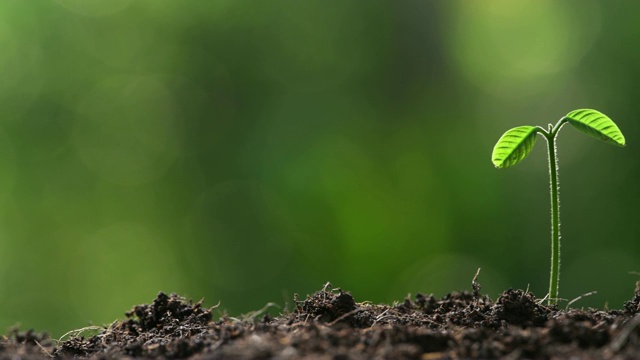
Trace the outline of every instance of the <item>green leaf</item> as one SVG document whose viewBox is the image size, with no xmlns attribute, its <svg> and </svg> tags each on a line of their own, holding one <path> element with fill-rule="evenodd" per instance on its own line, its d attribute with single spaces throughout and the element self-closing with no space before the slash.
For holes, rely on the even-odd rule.
<svg viewBox="0 0 640 360">
<path fill-rule="evenodd" d="M 625 145 L 625 138 L 615 123 L 610 118 L 598 111 L 590 109 L 579 109 L 570 112 L 565 117 L 571 125 L 582 132 L 599 139 L 614 145 L 623 146 Z"/>
<path fill-rule="evenodd" d="M 494 147 L 492 155 L 492 161 L 496 168 L 506 168 L 515 165 L 523 160 L 531 151 L 537 139 L 536 133 L 538 132 L 538 128 L 533 126 L 520 126 L 509 130 L 503 134 Z"/>
</svg>

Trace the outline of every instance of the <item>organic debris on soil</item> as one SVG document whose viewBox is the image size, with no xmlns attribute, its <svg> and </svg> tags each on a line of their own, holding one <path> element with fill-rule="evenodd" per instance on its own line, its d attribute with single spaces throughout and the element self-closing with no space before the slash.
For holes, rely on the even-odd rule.
<svg viewBox="0 0 640 360">
<path fill-rule="evenodd" d="M 0 338 L 0 359 L 35 359 L 68 358 L 87 359 L 144 358 L 239 359 L 507 359 L 640 359 L 640 286 L 637 285 L 633 299 L 625 303 L 623 310 L 570 309 L 566 310 L 548 306 L 528 292 L 520 290 L 506 290 L 495 302 L 479 292 L 479 286 L 474 279 L 472 292 L 453 292 L 438 300 L 432 295 L 419 294 L 391 306 L 357 302 L 349 292 L 331 288 L 330 284 L 302 301 L 295 298 L 295 309 L 274 317 L 260 310 L 240 319 L 224 316 L 217 320 L 212 320 L 212 309 L 203 307 L 202 302 L 193 303 L 173 294 L 160 293 L 151 304 L 136 306 L 126 314 L 127 319 L 102 327 L 98 334 L 85 338 L 79 330 L 66 341 L 57 342 L 31 331 L 23 332 L 14 331 L 7 337 Z"/>
</svg>

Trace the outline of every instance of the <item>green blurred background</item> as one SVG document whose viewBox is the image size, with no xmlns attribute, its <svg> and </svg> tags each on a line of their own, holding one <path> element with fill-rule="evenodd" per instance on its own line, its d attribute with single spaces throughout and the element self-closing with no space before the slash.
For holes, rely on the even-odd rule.
<svg viewBox="0 0 640 360">
<path fill-rule="evenodd" d="M 468 288 L 478 266 L 483 291 L 495 298 L 504 288 L 529 288 L 540 298 L 547 292 L 550 244 L 548 178 L 545 147 L 539 143 L 528 160 L 514 168 L 497 171 L 490 162 L 491 149 L 502 133 L 513 126 L 553 124 L 571 109 L 590 107 L 608 114 L 626 135 L 628 147 L 620 149 L 590 138 L 566 126 L 559 139 L 563 248 L 561 296 L 569 300 L 595 289 L 598 293 L 574 305 L 618 308 L 632 296 L 640 265 L 638 254 L 639 141 L 638 96 L 640 89 L 640 3 L 599 1 L 248 1 L 54 0 L 53 1 L 0 1 L 0 329 L 14 325 L 48 331 L 54 336 L 85 325 L 109 323 L 136 304 L 151 302 L 158 291 L 173 292 L 214 305 L 236 317 L 274 301 L 284 308 L 296 292 L 303 297 L 329 282 L 353 293 L 357 301 L 390 302 L 418 292 L 441 294 Z"/>
</svg>

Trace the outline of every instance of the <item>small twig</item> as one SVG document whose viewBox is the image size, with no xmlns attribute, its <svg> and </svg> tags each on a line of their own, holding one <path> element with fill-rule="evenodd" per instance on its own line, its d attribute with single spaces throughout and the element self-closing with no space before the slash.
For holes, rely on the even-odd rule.
<svg viewBox="0 0 640 360">
<path fill-rule="evenodd" d="M 45 348 L 36 340 L 34 340 L 36 344 L 40 349 L 43 352 L 48 356 L 52 358 L 54 358 L 54 355 L 52 354 Z"/>
<path fill-rule="evenodd" d="M 104 331 L 103 333 L 99 335 L 102 345 L 106 347 L 106 335 L 111 333 L 113 332 L 113 328 L 118 321 L 119 320 L 114 320 Z M 117 339 L 117 334 L 116 337 Z"/>
<path fill-rule="evenodd" d="M 207 309 L 210 311 L 211 311 L 218 308 L 221 304 L 221 302 L 220 300 L 217 304 Z M 200 300 L 200 302 L 198 303 L 200 303 L 204 300 Z"/>
<path fill-rule="evenodd" d="M 381 318 L 392 308 L 388 308 L 386 309 L 380 314 L 376 317 L 376 322 L 377 320 L 377 319 Z"/>
<path fill-rule="evenodd" d="M 332 321 L 328 323 L 327 322 L 327 326 L 331 326 L 336 323 L 346 318 L 347 317 L 352 315 L 362 310 L 358 308 L 344 314 Z"/>
<path fill-rule="evenodd" d="M 481 287 L 479 283 L 478 284 L 477 279 L 480 273 L 481 269 L 482 268 L 478 268 L 472 280 L 472 284 L 473 294 L 475 298 L 478 298 L 479 296 L 479 292 Z"/>
<path fill-rule="evenodd" d="M 373 323 L 371 327 L 372 327 L 378 323 L 378 321 L 379 321 L 389 318 L 393 318 L 396 316 L 394 315 L 388 315 L 380 318 L 376 318 L 375 322 Z"/>
<path fill-rule="evenodd" d="M 386 318 L 385 314 L 392 308 L 387 308 L 387 309 L 382 312 L 382 313 L 377 316 L 375 320 L 371 326 L 371 327 L 376 324 L 383 319 Z"/>
<path fill-rule="evenodd" d="M 543 298 L 538 301 L 538 305 L 540 305 L 545 302 L 548 298 L 549 297 L 549 293 L 547 293 Z"/>
<path fill-rule="evenodd" d="M 245 320 L 249 319 L 253 320 L 258 316 L 266 312 L 269 308 L 274 307 L 278 308 L 281 307 L 277 304 L 272 302 L 269 302 L 262 308 L 258 310 L 254 311 L 248 313 L 241 317 Z"/>
<path fill-rule="evenodd" d="M 596 294 L 598 292 L 596 291 L 593 291 L 589 292 L 579 296 L 576 298 L 568 302 L 565 308 L 565 311 L 574 303 L 585 297 Z"/>
<path fill-rule="evenodd" d="M 95 330 L 102 330 L 103 328 L 104 327 L 96 326 L 88 326 L 83 328 L 72 330 L 62 335 L 57 341 L 58 342 L 62 342 L 62 339 L 68 336 L 72 337 L 76 337 L 82 333 L 86 331 Z"/>
</svg>

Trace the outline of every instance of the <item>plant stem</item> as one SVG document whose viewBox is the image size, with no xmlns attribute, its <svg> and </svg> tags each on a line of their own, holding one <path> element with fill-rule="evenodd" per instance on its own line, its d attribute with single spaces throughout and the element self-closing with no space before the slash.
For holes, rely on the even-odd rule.
<svg viewBox="0 0 640 360">
<path fill-rule="evenodd" d="M 557 151 L 555 143 L 555 136 L 550 136 L 548 143 L 549 166 L 550 174 L 551 211 L 552 236 L 551 247 L 551 265 L 550 276 L 549 299 L 549 304 L 552 305 L 557 303 L 559 288 L 560 254 L 560 246 L 559 195 L 558 173 L 557 164 Z"/>
<path fill-rule="evenodd" d="M 541 128 L 539 128 L 547 141 L 548 147 L 548 159 L 550 179 L 551 211 L 551 258 L 550 279 L 548 304 L 553 305 L 557 304 L 559 292 L 560 258 L 560 227 L 559 214 L 560 210 L 559 197 L 558 164 L 557 150 L 555 140 L 557 133 L 567 120 L 563 118 L 554 126 L 550 124 L 548 132 Z"/>
</svg>

